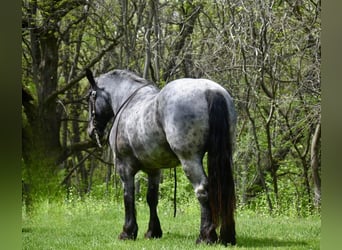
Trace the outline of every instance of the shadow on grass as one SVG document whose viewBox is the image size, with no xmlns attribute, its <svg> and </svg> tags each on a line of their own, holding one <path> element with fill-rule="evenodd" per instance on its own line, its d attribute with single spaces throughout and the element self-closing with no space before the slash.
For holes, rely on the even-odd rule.
<svg viewBox="0 0 342 250">
<path fill-rule="evenodd" d="M 242 247 L 248 248 L 263 247 L 293 247 L 306 246 L 308 242 L 303 241 L 287 240 L 283 240 L 271 238 L 259 238 L 244 236 L 240 236 L 242 237 L 237 237 L 237 246 Z"/>
<path fill-rule="evenodd" d="M 288 248 L 303 247 L 308 246 L 308 243 L 304 241 L 297 240 L 283 240 L 271 238 L 259 238 L 244 236 L 238 236 L 237 239 L 237 247 L 246 248 L 258 248 L 256 247 L 264 248 L 268 248 L 266 249 L 273 248 L 281 247 Z M 169 232 L 163 235 L 163 239 L 173 239 L 177 241 L 185 242 L 189 241 L 195 244 L 197 237 L 196 235 L 186 235 L 178 233 L 173 233 Z"/>
<path fill-rule="evenodd" d="M 32 232 L 32 228 L 27 227 L 23 227 L 22 229 L 22 233 L 28 233 Z"/>
</svg>

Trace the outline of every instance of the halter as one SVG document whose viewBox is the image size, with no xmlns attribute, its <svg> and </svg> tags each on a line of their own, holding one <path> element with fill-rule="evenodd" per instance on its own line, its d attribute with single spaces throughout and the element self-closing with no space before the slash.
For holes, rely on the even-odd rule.
<svg viewBox="0 0 342 250">
<path fill-rule="evenodd" d="M 98 148 L 102 148 L 102 146 L 100 140 L 100 139 L 96 125 L 96 121 L 95 119 L 96 113 L 95 108 L 96 94 L 97 96 L 96 90 L 92 90 L 90 94 L 91 112 L 91 121 L 92 125 L 96 140 L 97 144 L 100 147 Z"/>
<path fill-rule="evenodd" d="M 95 116 L 96 116 L 95 103 L 97 94 L 96 90 L 92 90 L 90 94 L 91 112 L 91 121 L 97 144 L 100 147 L 98 148 L 102 148 L 99 135 L 97 130 Z M 118 117 L 117 128 L 116 130 L 117 131 L 120 119 L 119 113 L 120 115 L 120 113 L 127 105 L 133 98 L 138 92 L 141 89 L 151 84 L 149 83 L 143 85 L 138 88 L 122 103 L 118 109 L 117 113 L 114 116 L 113 125 Z M 117 138 L 117 132 L 116 131 L 115 139 L 115 152 L 117 152 L 117 142 L 116 144 Z"/>
</svg>

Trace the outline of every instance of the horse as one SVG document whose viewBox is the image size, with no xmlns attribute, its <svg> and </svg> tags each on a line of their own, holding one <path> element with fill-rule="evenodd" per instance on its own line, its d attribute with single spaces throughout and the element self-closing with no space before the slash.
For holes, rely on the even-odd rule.
<svg viewBox="0 0 342 250">
<path fill-rule="evenodd" d="M 233 165 L 232 155 L 235 142 L 235 132 L 237 117 L 232 98 L 226 89 L 213 81 L 205 79 L 182 78 L 170 82 L 160 89 L 154 84 L 127 70 L 115 70 L 102 74 L 95 79 L 90 69 L 86 69 L 86 76 L 90 84 L 88 103 L 89 107 L 89 118 L 87 131 L 90 137 L 100 145 L 105 132 L 106 125 L 111 121 L 112 125 L 108 138 L 114 157 L 115 166 L 123 185 L 125 216 L 123 228 L 118 238 L 122 240 L 137 238 L 138 227 L 136 217 L 134 177 L 138 171 L 143 171 L 148 175 L 147 200 L 150 212 L 148 227 L 145 238 L 162 238 L 162 231 L 157 211 L 160 176 L 162 169 L 181 166 L 192 185 L 200 206 L 200 231 L 196 243 L 235 245 L 236 239 L 234 215 L 235 207 L 235 189 L 232 169 Z M 207 174 L 203 167 L 203 158 L 207 152 Z M 220 227 L 219 236 L 215 231 Z"/>
</svg>

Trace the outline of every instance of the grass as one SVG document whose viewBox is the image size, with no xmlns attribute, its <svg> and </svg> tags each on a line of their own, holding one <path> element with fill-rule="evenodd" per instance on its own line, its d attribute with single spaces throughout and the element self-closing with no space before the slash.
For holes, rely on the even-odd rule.
<svg viewBox="0 0 342 250">
<path fill-rule="evenodd" d="M 219 245 L 210 246 L 204 245 L 196 245 L 195 241 L 198 235 L 199 223 L 199 208 L 195 200 L 190 204 L 178 204 L 177 217 L 173 218 L 173 205 L 162 201 L 159 207 L 159 214 L 163 232 L 163 238 L 151 240 L 144 239 L 144 235 L 148 222 L 148 207 L 142 202 L 137 202 L 137 207 L 139 230 L 137 241 L 121 241 L 116 238 L 121 231 L 124 215 L 123 205 L 116 202 L 101 201 L 88 199 L 82 202 L 78 201 L 69 203 L 45 202 L 40 203 L 29 216 L 23 208 L 22 219 L 22 241 L 23 249 L 102 249 L 141 249 L 154 249 L 158 250 L 165 249 L 227 249 Z M 243 211 L 237 210 L 236 217 L 237 245 L 229 248 L 236 249 L 319 249 L 320 239 L 320 218 L 317 216 L 305 218 L 298 218 L 281 216 L 273 217 L 247 210 Z"/>
</svg>

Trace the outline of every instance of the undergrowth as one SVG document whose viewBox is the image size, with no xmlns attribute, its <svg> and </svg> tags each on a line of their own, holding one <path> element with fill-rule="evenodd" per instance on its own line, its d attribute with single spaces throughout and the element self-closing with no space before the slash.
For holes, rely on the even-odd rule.
<svg viewBox="0 0 342 250">
<path fill-rule="evenodd" d="M 161 199 L 158 208 L 163 234 L 162 239 L 150 240 L 144 239 L 144 234 L 147 229 L 149 213 L 145 200 L 137 201 L 137 217 L 139 228 L 137 241 L 120 241 L 117 237 L 121 231 L 124 218 L 124 208 L 122 203 L 112 199 L 99 199 L 89 196 L 82 199 L 69 199 L 61 201 L 46 201 L 37 202 L 29 213 L 23 205 L 22 216 L 22 229 L 23 249 L 159 249 L 192 249 L 196 248 L 203 249 L 224 248 L 219 245 L 209 246 L 195 244 L 199 231 L 200 212 L 198 202 L 194 198 L 185 203 L 179 203 L 177 209 L 177 216 L 173 218 L 173 205 L 168 199 Z M 232 249 L 319 249 L 320 235 L 320 215 L 315 215 L 303 217 L 284 215 L 271 215 L 263 210 L 255 211 L 245 208 L 237 208 L 236 216 L 237 245 Z"/>
</svg>

